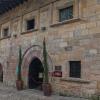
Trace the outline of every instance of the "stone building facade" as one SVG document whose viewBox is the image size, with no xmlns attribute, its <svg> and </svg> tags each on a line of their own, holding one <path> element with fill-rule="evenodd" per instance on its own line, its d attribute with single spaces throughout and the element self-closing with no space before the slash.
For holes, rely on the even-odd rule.
<svg viewBox="0 0 100 100">
<path fill-rule="evenodd" d="M 3 83 L 7 84 L 8 85 L 15 86 L 16 76 L 16 67 L 18 63 L 18 55 L 19 45 L 21 45 L 22 49 L 23 56 L 22 69 L 22 78 L 24 82 L 24 86 L 25 88 L 29 88 L 28 79 L 29 67 L 31 62 L 33 58 L 37 58 L 42 62 L 43 59 L 42 54 L 42 50 L 43 46 L 42 43 L 45 36 L 46 40 L 48 54 L 48 58 L 50 77 L 50 81 L 52 85 L 53 89 L 54 92 L 75 95 L 81 95 L 79 96 L 93 94 L 98 91 L 100 91 L 100 0 L 29 0 L 8 11 L 1 15 L 0 16 L 0 69 L 1 69 L 0 73 L 3 73 Z M 59 74 L 63 73 L 60 77 L 52 74 L 54 72 Z"/>
</svg>

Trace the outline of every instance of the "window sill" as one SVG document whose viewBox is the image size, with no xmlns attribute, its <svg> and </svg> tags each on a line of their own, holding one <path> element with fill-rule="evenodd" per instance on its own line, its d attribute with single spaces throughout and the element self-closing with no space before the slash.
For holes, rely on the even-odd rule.
<svg viewBox="0 0 100 100">
<path fill-rule="evenodd" d="M 32 32 L 38 31 L 38 29 L 30 29 L 32 30 L 28 30 L 25 32 L 20 33 L 23 35 L 24 34 L 28 34 Z"/>
<path fill-rule="evenodd" d="M 81 20 L 80 18 L 72 18 L 74 19 L 67 20 L 53 24 L 49 25 L 52 27 L 54 27 L 66 24 L 77 22 Z"/>
<path fill-rule="evenodd" d="M 6 39 L 11 38 L 11 36 L 8 36 L 0 38 L 0 40 L 2 40 Z"/>
<path fill-rule="evenodd" d="M 87 84 L 91 82 L 91 81 L 78 78 L 62 78 L 61 81 L 65 81 L 72 82 L 82 83 Z"/>
</svg>

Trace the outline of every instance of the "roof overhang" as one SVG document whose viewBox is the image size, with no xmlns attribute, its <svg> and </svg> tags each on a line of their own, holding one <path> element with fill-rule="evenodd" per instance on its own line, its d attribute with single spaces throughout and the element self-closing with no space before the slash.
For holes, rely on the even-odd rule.
<svg viewBox="0 0 100 100">
<path fill-rule="evenodd" d="M 13 8 L 14 8 L 20 4 L 23 4 L 24 1 L 28 1 L 26 0 L 0 0 L 0 15 L 12 9 Z"/>
</svg>

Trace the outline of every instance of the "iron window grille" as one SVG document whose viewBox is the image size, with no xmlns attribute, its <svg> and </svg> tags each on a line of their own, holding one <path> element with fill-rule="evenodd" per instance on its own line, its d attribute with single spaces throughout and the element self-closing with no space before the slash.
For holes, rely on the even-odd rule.
<svg viewBox="0 0 100 100">
<path fill-rule="evenodd" d="M 69 61 L 70 69 L 70 77 L 75 78 L 81 78 L 81 61 Z"/>
<path fill-rule="evenodd" d="M 27 30 L 30 30 L 35 28 L 35 19 L 29 19 L 31 20 L 27 20 Z"/>
<path fill-rule="evenodd" d="M 60 22 L 74 18 L 73 17 L 73 5 L 68 7 L 67 7 L 59 10 L 59 20 Z"/>
</svg>

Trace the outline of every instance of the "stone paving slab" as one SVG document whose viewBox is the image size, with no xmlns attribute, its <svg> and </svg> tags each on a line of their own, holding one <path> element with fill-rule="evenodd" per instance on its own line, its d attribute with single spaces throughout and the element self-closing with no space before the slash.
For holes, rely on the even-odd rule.
<svg viewBox="0 0 100 100">
<path fill-rule="evenodd" d="M 53 95 L 49 97 L 43 96 L 43 93 L 37 90 L 31 90 L 33 89 L 29 90 L 31 89 L 28 90 L 18 91 L 14 88 L 5 86 L 1 84 L 0 85 L 0 100 L 89 100 L 87 99 L 79 98 L 67 97 L 63 97 L 55 95 Z"/>
</svg>

